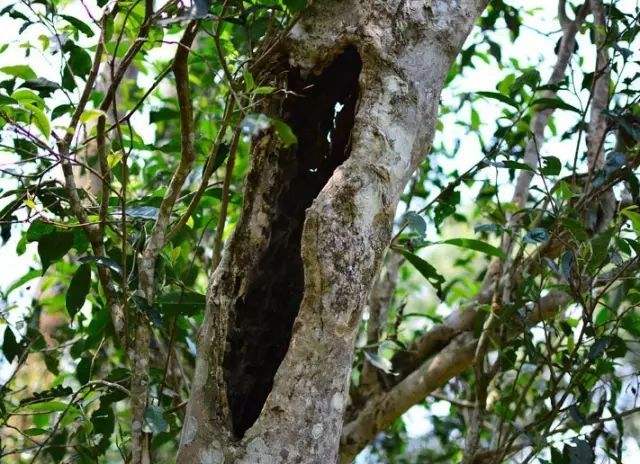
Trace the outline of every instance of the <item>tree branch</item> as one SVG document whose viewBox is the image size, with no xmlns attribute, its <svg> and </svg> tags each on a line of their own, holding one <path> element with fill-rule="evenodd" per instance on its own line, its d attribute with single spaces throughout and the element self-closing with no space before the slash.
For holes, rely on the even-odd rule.
<svg viewBox="0 0 640 464">
<path fill-rule="evenodd" d="M 240 128 L 236 128 L 230 146 L 222 192 L 221 205 L 216 229 L 216 233 L 214 241 L 213 250 L 212 265 L 214 269 L 218 266 L 221 257 L 224 229 L 227 216 L 230 193 L 230 188 L 239 140 L 240 134 Z"/>
<path fill-rule="evenodd" d="M 396 287 L 399 269 L 403 261 L 402 255 L 394 252 L 388 252 L 385 267 L 373 287 L 369 299 L 369 318 L 367 322 L 367 346 L 377 346 L 385 324 L 387 320 L 387 315 Z M 365 401 L 368 396 L 370 391 L 375 391 L 379 382 L 378 376 L 380 372 L 365 356 L 363 364 L 360 383 L 354 396 L 357 396 Z"/>
<path fill-rule="evenodd" d="M 562 27 L 563 33 L 557 55 L 557 59 L 547 85 L 557 85 L 563 80 L 571 57 L 574 51 L 576 35 L 579 27 L 584 20 L 589 10 L 589 0 L 587 0 L 580 9 L 574 21 L 565 22 Z M 539 165 L 539 149 L 544 140 L 544 131 L 550 117 L 554 111 L 552 107 L 534 113 L 530 126 L 531 136 L 525 150 L 524 162 L 535 171 Z M 513 200 L 519 209 L 523 208 L 526 202 L 530 185 L 533 178 L 534 172 L 525 170 L 521 170 L 517 180 Z M 558 93 L 554 90 L 544 90 L 539 97 L 546 98 L 555 98 Z M 561 15 L 561 23 L 564 21 Z"/>
<path fill-rule="evenodd" d="M 370 399 L 354 421 L 345 425 L 343 429 L 340 452 L 340 463 L 345 464 L 350 463 L 361 449 L 374 438 L 378 432 L 387 428 L 402 414 L 415 404 L 420 402 L 430 393 L 441 387 L 452 378 L 464 372 L 471 364 L 474 358 L 477 340 L 469 333 L 464 333 L 454 338 L 438 355 L 424 363 L 415 371 L 388 392 L 382 392 Z"/>
<path fill-rule="evenodd" d="M 187 26 L 178 46 L 173 65 L 180 115 L 181 158 L 161 203 L 155 224 L 140 259 L 139 274 L 139 289 L 149 306 L 153 304 L 155 295 L 155 268 L 157 257 L 166 243 L 166 234 L 173 207 L 195 160 L 193 122 L 193 111 L 189 81 L 188 58 L 191 46 L 198 30 L 198 21 L 192 21 Z M 135 345 L 130 355 L 134 366 L 131 383 L 132 435 L 132 464 L 145 464 L 149 462 L 148 435 L 143 432 L 144 415 L 147 405 L 150 331 L 147 314 L 139 314 L 137 319 Z"/>
<path fill-rule="evenodd" d="M 391 425 L 395 419 L 454 377 L 470 368 L 475 360 L 478 340 L 472 334 L 476 319 L 480 314 L 480 308 L 468 307 L 464 318 L 454 317 L 451 323 L 444 323 L 430 331 L 434 339 L 445 334 L 452 335 L 448 344 L 429 359 L 425 358 L 419 366 L 388 391 L 380 391 L 372 395 L 355 419 L 344 426 L 341 443 L 341 462 L 348 463 L 378 433 Z M 573 300 L 570 294 L 559 290 L 553 290 L 536 302 L 529 302 L 520 312 L 521 318 L 514 320 L 514 326 L 509 329 L 508 336 L 513 337 L 522 332 L 523 328 L 531 327 L 542 321 L 555 317 L 562 308 Z M 607 286 L 625 276 L 634 274 L 640 265 L 640 259 L 634 258 L 620 266 L 625 271 L 621 273 L 618 268 L 603 274 L 592 283 L 594 287 Z"/>
<path fill-rule="evenodd" d="M 594 81 L 592 91 L 591 112 L 587 138 L 587 155 L 590 174 L 597 169 L 601 169 L 604 164 L 604 154 L 603 145 L 607 130 L 607 119 L 604 113 L 608 108 L 609 102 L 610 67 L 607 40 L 605 9 L 601 0 L 590 0 L 591 9 L 593 13 L 596 45 L 596 62 L 593 77 Z"/>
</svg>

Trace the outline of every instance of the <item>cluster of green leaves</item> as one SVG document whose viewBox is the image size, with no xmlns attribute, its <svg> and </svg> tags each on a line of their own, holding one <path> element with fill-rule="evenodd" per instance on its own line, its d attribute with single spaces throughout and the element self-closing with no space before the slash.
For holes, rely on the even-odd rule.
<svg viewBox="0 0 640 464">
<path fill-rule="evenodd" d="M 271 125 L 285 146 L 297 141 L 288 125 L 260 114 L 261 99 L 278 90 L 250 71 L 248 63 L 264 51 L 264 42 L 273 43 L 294 15 L 304 8 L 306 0 L 198 1 L 186 10 L 181 1 L 155 2 L 157 17 L 148 25 L 143 0 L 80 2 L 42 0 L 33 2 L 12 2 L 0 10 L 0 22 L 16 28 L 18 35 L 0 46 L 0 147 L 8 169 L 0 175 L 0 223 L 3 246 L 16 248 L 16 261 L 32 265 L 2 291 L 3 371 L 12 372 L 0 391 L 0 422 L 7 427 L 23 416 L 25 425 L 3 437 L 0 460 L 11 462 L 36 461 L 119 462 L 127 458 L 130 434 L 130 411 L 126 402 L 131 375 L 126 342 L 117 338 L 100 275 L 107 273 L 129 321 L 143 313 L 153 324 L 154 346 L 163 347 L 152 355 L 150 377 L 150 403 L 145 415 L 145 430 L 153 434 L 152 452 L 161 462 L 174 455 L 180 430 L 180 420 L 194 363 L 196 330 L 202 319 L 216 225 L 223 196 L 228 197 L 227 223 L 231 231 L 240 213 L 242 179 L 247 168 L 250 135 Z M 188 60 L 193 105 L 196 163 L 169 219 L 173 225 L 187 212 L 208 163 L 212 163 L 212 179 L 185 224 L 162 249 L 156 269 L 158 294 L 152 305 L 138 295 L 138 257 L 149 236 L 181 152 L 179 106 L 170 72 L 174 50 L 188 20 L 199 19 L 199 33 Z M 111 178 L 103 238 L 105 255 L 97 257 L 70 198 L 69 186 L 62 175 L 58 141 L 70 131 L 74 136 L 70 152 L 79 198 L 90 222 L 100 223 L 101 197 L 96 122 L 106 116 L 106 161 Z M 116 97 L 106 113 L 101 109 L 120 64 L 141 43 L 115 92 Z M 227 191 L 223 191 L 224 170 L 235 130 L 242 130 Z M 96 85 L 86 89 L 100 43 L 104 47 Z M 76 127 L 68 127 L 85 91 L 89 101 Z M 236 106 L 227 112 L 231 100 Z"/>
</svg>

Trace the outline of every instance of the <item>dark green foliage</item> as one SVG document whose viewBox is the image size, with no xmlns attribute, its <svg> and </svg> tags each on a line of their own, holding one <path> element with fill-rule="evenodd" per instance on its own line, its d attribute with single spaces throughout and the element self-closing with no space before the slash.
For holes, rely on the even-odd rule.
<svg viewBox="0 0 640 464">
<path fill-rule="evenodd" d="M 66 293 L 66 309 L 72 319 L 78 310 L 82 307 L 89 292 L 91 283 L 91 270 L 89 264 L 82 264 L 77 269 L 72 278 Z"/>
</svg>

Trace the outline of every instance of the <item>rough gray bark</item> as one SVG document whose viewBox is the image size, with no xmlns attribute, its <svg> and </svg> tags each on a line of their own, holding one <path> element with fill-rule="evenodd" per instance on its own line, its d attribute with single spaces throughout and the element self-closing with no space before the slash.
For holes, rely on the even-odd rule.
<svg viewBox="0 0 640 464">
<path fill-rule="evenodd" d="M 589 133 L 587 139 L 587 153 L 589 172 L 604 167 L 604 141 L 607 131 L 607 121 L 603 112 L 608 109 L 610 95 L 609 94 L 610 76 L 611 72 L 610 67 L 609 50 L 606 43 L 607 37 L 607 24 L 604 4 L 598 0 L 591 0 L 590 4 L 594 17 L 594 24 L 596 39 L 596 63 L 594 73 L 594 79 L 589 127 Z"/>
<path fill-rule="evenodd" d="M 285 149 L 269 131 L 254 140 L 252 167 L 247 179 L 242 216 L 211 280 L 206 315 L 199 337 L 196 372 L 184 423 L 178 463 L 328 463 L 337 461 L 356 329 L 382 257 L 390 239 L 393 216 L 400 195 L 412 172 L 427 152 L 433 135 L 440 93 L 447 71 L 487 0 L 427 1 L 346 0 L 317 2 L 292 31 L 283 54 L 286 66 L 278 72 L 280 84 L 308 96 L 297 102 L 295 96 L 272 102 L 272 112 L 293 126 L 299 141 L 297 149 Z M 333 109 L 338 102 L 345 108 L 338 113 Z"/>
</svg>

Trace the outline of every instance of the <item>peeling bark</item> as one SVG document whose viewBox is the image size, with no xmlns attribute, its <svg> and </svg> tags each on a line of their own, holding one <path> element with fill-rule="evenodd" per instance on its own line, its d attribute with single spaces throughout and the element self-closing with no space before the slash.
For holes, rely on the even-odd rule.
<svg viewBox="0 0 640 464">
<path fill-rule="evenodd" d="M 440 93 L 447 72 L 474 22 L 486 4 L 486 0 L 368 1 L 346 0 L 317 3 L 294 28 L 281 55 L 288 60 L 275 66 L 274 80 L 292 90 L 311 85 L 300 97 L 273 98 L 267 111 L 291 124 L 300 139 L 296 149 L 287 149 L 268 131 L 254 141 L 252 165 L 246 182 L 243 212 L 210 283 L 205 320 L 199 336 L 196 372 L 184 423 L 178 463 L 328 463 L 337 461 L 357 326 L 391 235 L 392 220 L 401 193 L 412 172 L 427 152 L 433 136 Z M 335 104 L 345 105 L 336 117 Z M 354 78 L 354 62 L 362 63 Z"/>
</svg>

